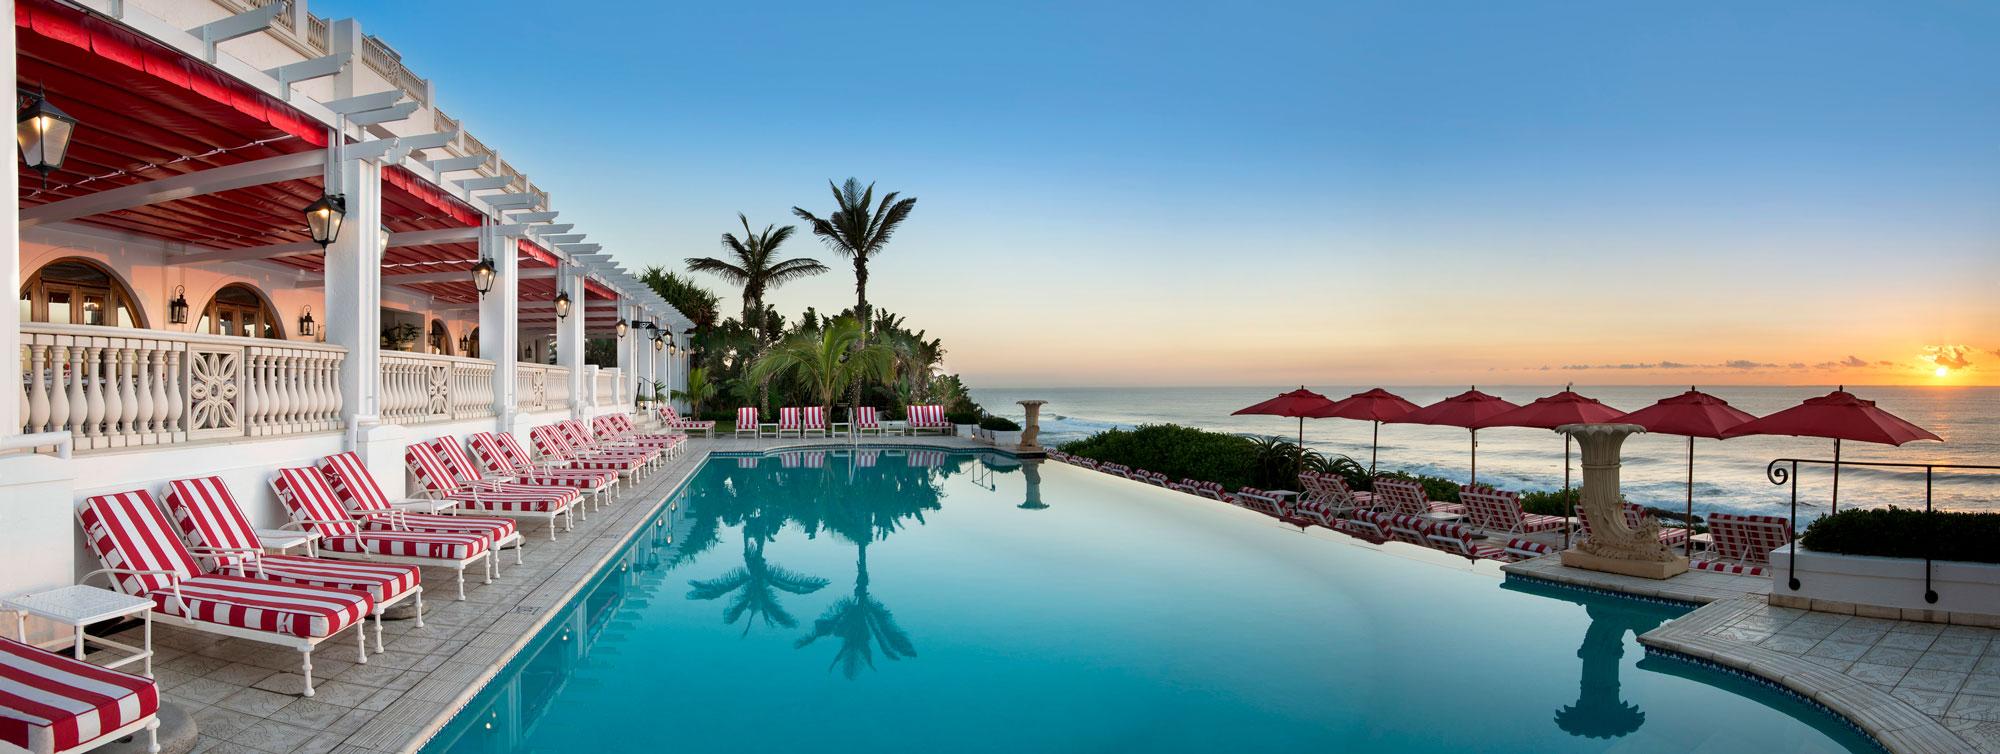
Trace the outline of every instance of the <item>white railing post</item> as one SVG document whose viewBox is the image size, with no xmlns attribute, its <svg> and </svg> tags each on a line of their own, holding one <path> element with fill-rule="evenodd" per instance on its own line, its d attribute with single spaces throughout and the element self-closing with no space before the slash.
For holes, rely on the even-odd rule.
<svg viewBox="0 0 2000 754">
<path fill-rule="evenodd" d="M 11 296 L 20 290 L 19 179 L 16 169 L 0 170 L 0 196 L 6 197 L 6 206 L 0 209 L 0 289 Z M 0 353 L 7 354 L 10 361 L 22 358 L 23 339 L 18 307 L 11 301 L 0 307 Z M 5 29 L 0 31 L 0 73 L 7 81 L 17 81 L 17 50 L 15 42 L 14 0 L 0 0 L 5 5 Z M 21 399 L 7 398 L 0 400 L 0 440 L 22 433 L 30 412 L 29 399 L 24 395 Z"/>
<path fill-rule="evenodd" d="M 586 395 L 584 361 L 585 324 L 587 317 L 587 295 L 583 277 L 573 270 L 566 260 L 559 263 L 557 283 L 559 290 L 567 293 L 572 303 L 568 316 L 558 319 L 555 332 L 556 364 L 567 369 L 567 391 L 570 401 L 564 407 L 575 417 L 582 417 Z"/>
</svg>

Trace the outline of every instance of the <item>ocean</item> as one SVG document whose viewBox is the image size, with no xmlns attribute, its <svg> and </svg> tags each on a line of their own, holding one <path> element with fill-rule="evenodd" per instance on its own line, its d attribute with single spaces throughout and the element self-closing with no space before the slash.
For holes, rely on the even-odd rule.
<svg viewBox="0 0 2000 754">
<path fill-rule="evenodd" d="M 974 397 L 992 413 L 1020 420 L 1023 412 L 1016 400 L 1048 400 L 1042 411 L 1043 443 L 1053 445 L 1108 429 L 1160 423 L 1173 423 L 1247 435 L 1296 437 L 1298 420 L 1272 416 L 1233 416 L 1229 413 L 1297 386 L 1269 387 L 1002 388 L 973 390 Z M 1844 442 L 1841 460 L 2000 465 L 2000 388 L 1956 387 L 1858 387 L 1850 391 L 1940 436 L 1945 442 L 1918 442 L 1895 447 Z M 1790 500 L 1789 488 L 1772 484 L 1766 477 L 1766 465 L 1778 457 L 1831 459 L 1832 440 L 1788 437 L 1747 437 L 1723 441 L 1696 439 L 1694 501 L 1697 515 L 1716 511 L 1785 516 Z M 1563 482 L 1563 441 L 1551 430 L 1495 428 L 1478 432 L 1478 465 L 1480 482 L 1518 491 L 1559 489 Z M 1677 509 L 1686 504 L 1687 440 L 1683 437 L 1641 434 L 1629 438 L 1623 447 L 1622 487 L 1632 502 Z M 1378 468 L 1468 480 L 1471 448 L 1467 430 L 1429 425 L 1383 424 Z M 1923 472 L 1842 467 L 1839 506 L 1923 506 L 1925 484 Z M 1933 479 L 1936 505 L 1941 509 L 2000 511 L 2000 472 L 1939 472 Z M 1305 443 L 1318 452 L 1347 455 L 1368 464 L 1371 424 L 1341 419 L 1308 419 L 1305 424 Z M 1764 416 L 1829 391 L 1831 387 L 1745 387 L 1702 388 L 1750 414 Z M 1630 412 L 1686 390 L 1686 386 L 1578 386 L 1574 390 Z M 1809 520 L 1828 511 L 1832 477 L 1829 467 L 1802 467 L 1799 477 L 1800 519 Z M 1394 386 L 1385 388 L 1422 406 L 1465 390 L 1465 386 Z M 1480 390 L 1522 404 L 1557 391 L 1562 386 L 1481 386 Z M 1310 389 L 1338 400 L 1368 387 L 1310 385 Z"/>
</svg>

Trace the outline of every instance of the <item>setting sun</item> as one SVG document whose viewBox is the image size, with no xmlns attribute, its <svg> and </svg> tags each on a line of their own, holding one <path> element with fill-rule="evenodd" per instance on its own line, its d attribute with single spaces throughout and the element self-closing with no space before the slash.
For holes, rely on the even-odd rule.
<svg viewBox="0 0 2000 754">
<path fill-rule="evenodd" d="M 1940 366 L 1934 370 L 1934 377 L 1943 378 L 1948 376 L 1950 370 L 1946 367 Z"/>
</svg>

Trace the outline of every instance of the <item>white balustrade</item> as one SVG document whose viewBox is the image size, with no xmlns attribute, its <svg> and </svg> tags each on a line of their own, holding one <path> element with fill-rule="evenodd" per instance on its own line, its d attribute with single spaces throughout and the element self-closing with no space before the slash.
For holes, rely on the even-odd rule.
<svg viewBox="0 0 2000 754">
<path fill-rule="evenodd" d="M 555 367 L 533 364 L 516 364 L 516 410 L 522 412 L 542 411 L 550 405 L 548 394 L 549 385 L 553 380 L 549 374 Z"/>
<path fill-rule="evenodd" d="M 492 362 L 481 359 L 400 352 L 383 352 L 381 356 L 381 412 L 385 421 L 409 424 L 494 415 L 493 375 L 495 367 Z"/>
<path fill-rule="evenodd" d="M 21 360 L 25 433 L 70 432 L 77 450 L 157 445 L 223 437 L 270 436 L 336 430 L 342 425 L 338 372 L 346 353 L 342 347 L 284 341 L 60 324 L 23 323 Z"/>
<path fill-rule="evenodd" d="M 594 397 L 595 405 L 599 407 L 607 407 L 624 404 L 628 401 L 629 396 L 623 395 L 619 371 L 615 369 L 600 369 L 595 372 Z"/>
<path fill-rule="evenodd" d="M 544 389 L 546 398 L 545 408 L 551 410 L 568 408 L 571 400 L 570 369 L 562 366 L 548 366 Z"/>
</svg>

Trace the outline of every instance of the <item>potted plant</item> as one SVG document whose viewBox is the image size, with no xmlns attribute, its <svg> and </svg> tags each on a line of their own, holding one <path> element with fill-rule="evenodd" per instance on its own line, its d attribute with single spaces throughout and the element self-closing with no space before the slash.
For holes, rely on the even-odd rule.
<svg viewBox="0 0 2000 754">
<path fill-rule="evenodd" d="M 997 416 L 988 416 L 980 420 L 978 427 L 983 433 L 983 437 L 997 446 L 1019 446 L 1022 432 L 1020 425 L 1009 419 Z"/>
<path fill-rule="evenodd" d="M 387 350 L 406 351 L 411 351 L 421 334 L 420 328 L 413 324 L 406 322 L 384 328 L 382 332 L 382 347 Z"/>
<path fill-rule="evenodd" d="M 975 437 L 979 421 L 978 411 L 969 410 L 948 412 L 945 418 L 953 424 L 955 433 L 959 436 L 970 438 Z"/>
</svg>

